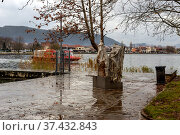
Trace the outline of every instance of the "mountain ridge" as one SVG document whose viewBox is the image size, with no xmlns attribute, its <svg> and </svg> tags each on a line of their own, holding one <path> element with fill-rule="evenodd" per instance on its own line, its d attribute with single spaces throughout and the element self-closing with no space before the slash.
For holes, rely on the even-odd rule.
<svg viewBox="0 0 180 135">
<path fill-rule="evenodd" d="M 45 36 L 42 34 L 48 32 L 48 30 L 42 29 L 38 29 L 30 27 L 24 26 L 3 26 L 5 27 L 0 27 L 0 37 L 8 37 L 14 39 L 20 36 L 24 38 L 24 42 L 26 43 L 30 43 L 34 42 L 34 40 L 36 37 L 38 41 L 41 42 L 45 42 Z M 84 34 L 71 34 L 71 35 L 64 39 L 63 44 L 67 44 L 74 45 L 76 44 L 88 46 L 91 45 L 89 39 L 84 39 Z M 113 39 L 106 36 L 104 37 L 105 45 L 110 46 L 114 44 L 120 44 L 119 42 Z M 36 32 L 35 33 L 29 32 L 31 33 L 27 33 L 26 30 L 33 30 L 31 29 L 35 29 Z M 96 42 L 98 43 L 100 40 L 100 35 L 96 35 Z M 82 39 L 79 38 L 81 37 Z"/>
</svg>

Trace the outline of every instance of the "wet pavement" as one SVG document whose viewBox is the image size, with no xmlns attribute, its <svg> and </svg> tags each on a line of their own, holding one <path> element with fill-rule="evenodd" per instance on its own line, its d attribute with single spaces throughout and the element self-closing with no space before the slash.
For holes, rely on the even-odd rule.
<svg viewBox="0 0 180 135">
<path fill-rule="evenodd" d="M 123 73 L 123 90 L 107 90 L 97 89 L 93 88 L 92 77 L 86 72 L 75 71 L 70 74 L 68 74 L 57 76 L 52 76 L 48 77 L 8 83 L 0 84 L 0 119 L 3 120 L 20 119 L 24 120 L 35 119 L 41 120 L 42 119 L 62 119 L 67 120 L 71 119 L 80 120 L 78 119 L 87 120 L 117 120 L 121 119 L 126 120 L 128 119 L 133 120 L 142 119 L 140 112 L 145 106 L 156 94 L 155 76 L 151 73 L 144 74 L 142 73 Z"/>
</svg>

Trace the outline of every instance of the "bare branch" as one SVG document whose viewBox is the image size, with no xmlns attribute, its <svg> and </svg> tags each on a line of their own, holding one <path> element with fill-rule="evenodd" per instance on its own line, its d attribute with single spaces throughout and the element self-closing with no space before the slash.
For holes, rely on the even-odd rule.
<svg viewBox="0 0 180 135">
<path fill-rule="evenodd" d="M 31 1 L 32 1 L 32 4 L 34 0 L 28 0 L 26 4 L 21 8 L 19 8 L 19 10 L 23 10 L 30 2 Z"/>
<path fill-rule="evenodd" d="M 149 28 L 150 29 L 154 28 L 154 33 L 152 34 L 156 35 L 163 34 L 161 35 L 168 34 L 166 35 L 177 33 L 175 34 L 179 35 L 180 27 L 180 1 L 178 0 L 148 0 L 150 1 L 144 0 L 139 1 L 135 0 L 126 0 L 126 2 L 122 3 L 122 9 L 123 9 L 119 15 L 122 15 L 124 18 L 121 24 L 125 25 L 126 26 L 126 30 L 134 30 L 138 28 L 139 27 L 144 26 L 148 29 Z"/>
<path fill-rule="evenodd" d="M 63 33 L 64 35 L 75 34 L 79 34 L 83 33 L 84 36 L 85 34 L 85 38 L 89 38 L 90 41 L 92 46 L 97 50 L 98 49 L 97 45 L 100 42 L 96 43 L 95 40 L 95 35 L 100 33 L 101 35 L 101 39 L 104 39 L 105 31 L 104 33 L 105 27 L 107 22 L 112 16 L 111 12 L 114 7 L 114 4 L 118 1 L 116 0 L 101 0 L 101 2 L 98 0 L 78 0 L 80 1 L 72 0 L 65 0 L 61 3 L 62 2 L 53 2 L 48 4 L 48 5 L 49 6 L 45 5 L 39 9 L 35 9 L 39 14 L 39 16 L 37 16 L 33 17 L 37 20 L 41 20 L 41 23 L 36 26 L 39 28 L 43 27 L 41 26 L 50 25 L 48 24 L 54 22 L 59 24 L 59 20 L 63 17 Z M 59 26 L 57 25 L 55 29 L 56 32 L 62 32 L 58 30 Z M 54 35 L 53 37 L 50 38 L 54 38 Z"/>
</svg>

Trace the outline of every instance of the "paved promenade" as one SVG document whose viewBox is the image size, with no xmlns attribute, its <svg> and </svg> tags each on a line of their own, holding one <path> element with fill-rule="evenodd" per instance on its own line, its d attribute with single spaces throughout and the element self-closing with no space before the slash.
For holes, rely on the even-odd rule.
<svg viewBox="0 0 180 135">
<path fill-rule="evenodd" d="M 94 89 L 92 83 L 92 77 L 88 76 L 86 72 L 74 72 L 76 73 L 67 74 L 59 76 L 52 76 L 44 78 L 33 79 L 22 81 L 0 84 L 0 119 L 10 120 L 13 119 L 23 119 L 21 120 L 36 119 L 40 120 L 43 119 L 66 119 L 64 120 L 73 119 L 108 119 L 112 120 L 121 119 L 131 119 L 135 120 L 138 119 L 142 119 L 140 114 L 140 110 L 156 95 L 156 91 L 155 78 L 154 74 L 150 74 L 134 73 L 136 74 L 127 73 L 123 75 L 123 91 L 117 90 L 106 91 L 98 89 Z"/>
</svg>

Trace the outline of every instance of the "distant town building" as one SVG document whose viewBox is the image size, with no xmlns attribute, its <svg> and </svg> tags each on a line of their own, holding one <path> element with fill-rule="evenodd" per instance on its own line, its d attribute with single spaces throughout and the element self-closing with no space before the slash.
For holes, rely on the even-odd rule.
<svg viewBox="0 0 180 135">
<path fill-rule="evenodd" d="M 180 49 L 176 49 L 175 47 L 171 46 L 149 46 L 137 45 L 137 47 L 133 46 L 135 45 L 133 44 L 131 42 L 129 47 L 125 46 L 125 53 L 132 54 L 130 53 L 143 54 L 154 54 L 159 53 L 159 54 L 176 53 L 180 53 Z M 62 45 L 62 49 L 74 50 L 73 51 L 73 52 L 80 53 L 93 53 L 98 52 L 91 46 L 76 45 L 72 45 L 64 44 Z M 42 42 L 41 45 L 42 49 L 47 50 L 45 49 L 50 49 L 52 46 L 50 42 Z M 111 52 L 112 48 L 111 46 L 107 46 L 105 47 L 107 52 Z"/>
<path fill-rule="evenodd" d="M 146 47 L 142 46 L 140 46 L 139 49 L 139 53 L 146 53 Z"/>
<path fill-rule="evenodd" d="M 87 48 L 84 47 L 86 46 L 78 45 L 73 45 L 63 44 L 62 47 L 63 49 L 67 49 L 70 50 L 70 49 L 74 51 L 72 52 L 86 52 Z"/>
<path fill-rule="evenodd" d="M 139 49 L 137 48 L 132 48 L 131 52 L 134 53 L 139 53 Z"/>
<path fill-rule="evenodd" d="M 151 53 L 151 47 L 147 46 L 149 47 L 146 47 L 146 53 Z"/>
<path fill-rule="evenodd" d="M 62 47 L 62 49 L 65 49 L 70 50 L 70 49 L 74 50 L 76 47 L 73 45 L 63 44 Z"/>
<path fill-rule="evenodd" d="M 156 48 L 155 47 L 151 47 L 151 53 L 156 53 Z"/>
<path fill-rule="evenodd" d="M 83 53 L 81 52 L 86 52 L 86 50 L 84 46 L 80 46 L 76 47 L 73 51 L 74 52 L 78 52 Z"/>
<path fill-rule="evenodd" d="M 45 42 L 41 42 L 41 46 L 43 50 L 45 50 L 50 49 L 51 43 L 47 41 Z"/>
<path fill-rule="evenodd" d="M 166 48 L 158 47 L 156 47 L 156 53 L 161 54 L 166 54 L 167 52 L 166 53 Z"/>
</svg>

